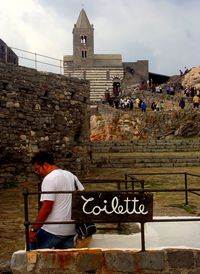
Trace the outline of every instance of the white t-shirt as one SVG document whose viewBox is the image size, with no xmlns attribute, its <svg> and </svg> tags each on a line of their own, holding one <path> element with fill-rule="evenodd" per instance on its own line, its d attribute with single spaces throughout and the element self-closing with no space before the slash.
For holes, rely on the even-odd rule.
<svg viewBox="0 0 200 274">
<path fill-rule="evenodd" d="M 75 182 L 79 190 L 83 190 L 84 188 L 83 186 L 75 175 L 68 171 L 59 169 L 53 171 L 46 175 L 42 182 L 41 191 L 75 191 Z M 69 193 L 62 193 L 58 194 L 54 193 L 50 194 L 51 193 L 45 193 L 41 195 L 40 201 L 49 200 L 54 202 L 52 210 L 45 222 L 71 221 L 71 211 L 72 195 Z M 55 235 L 63 235 L 61 236 L 74 235 L 75 233 L 75 224 L 44 224 L 42 227 L 44 230 Z"/>
</svg>

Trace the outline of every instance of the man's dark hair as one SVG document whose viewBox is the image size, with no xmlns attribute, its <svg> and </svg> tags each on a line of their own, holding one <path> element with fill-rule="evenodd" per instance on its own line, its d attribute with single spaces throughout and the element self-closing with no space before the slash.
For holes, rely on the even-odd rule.
<svg viewBox="0 0 200 274">
<path fill-rule="evenodd" d="M 52 164 L 54 164 L 54 160 L 52 155 L 46 152 L 42 151 L 41 151 L 37 153 L 32 157 L 31 162 L 33 164 L 37 163 L 37 164 L 41 166 L 45 163 Z"/>
</svg>

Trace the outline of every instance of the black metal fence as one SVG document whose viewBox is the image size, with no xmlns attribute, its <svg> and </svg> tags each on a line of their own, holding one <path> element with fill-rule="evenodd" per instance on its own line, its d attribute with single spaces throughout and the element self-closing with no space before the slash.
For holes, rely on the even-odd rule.
<svg viewBox="0 0 200 274">
<path fill-rule="evenodd" d="M 194 178 L 199 178 L 199 184 L 200 182 L 200 175 L 198 174 L 194 174 L 186 172 L 177 172 L 171 173 L 167 172 L 158 173 L 160 172 L 156 172 L 152 173 L 126 173 L 125 176 L 125 181 L 133 181 L 133 183 L 134 189 L 137 182 L 138 182 L 142 183 L 143 189 L 145 185 L 144 186 L 145 179 L 143 179 L 148 177 L 146 176 L 152 176 L 156 177 L 157 176 L 161 176 L 166 177 L 163 179 L 168 180 L 169 180 L 169 176 L 172 176 L 173 178 L 178 175 L 179 176 L 182 178 L 180 183 L 183 185 L 183 188 L 178 190 L 178 188 L 176 191 L 178 192 L 179 191 L 183 192 L 184 190 L 185 198 L 185 205 L 188 206 L 189 204 L 189 193 L 199 196 L 200 196 L 200 194 L 198 193 L 196 188 L 189 188 L 189 184 L 191 184 L 191 182 L 189 182 L 189 179 Z M 158 190 L 153 189 L 149 189 L 149 191 L 154 192 L 173 192 L 174 190 L 175 189 L 167 189 L 161 188 L 163 189 L 156 189 Z M 171 183 L 175 186 L 177 182 L 174 180 L 175 181 Z M 139 177 L 142 177 L 142 179 L 139 179 Z M 147 188 L 145 188 L 145 191 L 147 191 Z M 138 177 L 136 179 L 136 176 L 140 176 Z"/>
<path fill-rule="evenodd" d="M 101 191 L 109 188 L 113 190 L 113 184 L 115 189 L 115 190 L 119 191 L 137 193 L 146 193 L 167 192 L 171 193 L 173 192 L 178 193 L 182 192 L 185 193 L 185 204 L 189 206 L 188 192 L 199 196 L 200 188 L 189 188 L 189 184 L 188 180 L 188 176 L 200 178 L 200 175 L 185 172 L 183 173 L 143 173 L 125 174 L 125 180 L 112 180 L 108 179 L 100 180 L 97 179 L 81 180 L 84 185 L 89 185 L 90 183 L 93 187 L 90 188 L 94 190 L 94 184 L 95 186 L 95 191 Z M 184 179 L 182 183 L 184 187 L 180 188 L 173 188 L 169 189 L 165 188 L 160 189 L 156 188 L 145 188 L 145 180 L 136 178 L 136 176 L 148 176 L 150 175 L 156 176 L 159 175 L 167 176 L 172 175 L 172 176 L 179 175 L 183 176 Z M 29 226 L 35 224 L 44 224 L 42 223 L 38 223 L 34 222 L 29 219 L 29 209 L 28 204 L 29 196 L 34 195 L 38 195 L 38 198 L 42 192 L 39 191 L 35 192 L 30 192 L 26 189 L 23 193 L 24 197 L 24 220 L 26 240 L 26 250 L 29 251 Z M 175 222 L 200 221 L 200 218 L 196 217 L 191 218 L 186 218 L 188 219 L 182 218 L 163 218 L 161 219 L 155 218 L 150 222 Z M 145 251 L 145 235 L 144 226 L 145 222 L 140 222 L 141 228 L 141 251 Z M 117 226 L 113 227 L 98 227 L 99 230 L 120 230 L 120 223 L 117 223 Z M 46 224 L 56 224 L 61 223 L 59 224 L 77 223 L 74 221 L 69 222 L 57 222 L 51 223 L 43 222 Z M 70 191 L 65 192 L 55 192 L 58 193 L 73 193 Z M 109 223 L 114 223 L 111 219 Z M 104 223 L 103 221 L 95 223 Z"/>
</svg>

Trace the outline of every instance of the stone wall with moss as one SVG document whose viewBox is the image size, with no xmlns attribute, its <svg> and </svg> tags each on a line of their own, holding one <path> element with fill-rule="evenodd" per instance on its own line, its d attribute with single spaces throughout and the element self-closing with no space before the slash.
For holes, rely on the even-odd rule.
<svg viewBox="0 0 200 274">
<path fill-rule="evenodd" d="M 84 80 L 70 79 L 58 74 L 39 72 L 34 69 L 0 63 L 0 187 L 15 184 L 29 180 L 34 180 L 33 170 L 30 161 L 33 154 L 40 150 L 45 150 L 51 152 L 54 156 L 57 163 L 62 167 L 70 170 L 77 174 L 79 174 L 87 169 L 90 160 L 89 125 L 89 82 Z"/>
</svg>

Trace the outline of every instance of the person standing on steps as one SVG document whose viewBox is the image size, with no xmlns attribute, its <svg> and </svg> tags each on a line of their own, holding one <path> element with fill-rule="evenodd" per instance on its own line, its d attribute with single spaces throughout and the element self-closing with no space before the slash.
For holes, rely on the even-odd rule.
<svg viewBox="0 0 200 274">
<path fill-rule="evenodd" d="M 185 108 L 185 103 L 184 98 L 181 98 L 180 102 L 179 103 L 180 108 L 183 109 Z"/>
<path fill-rule="evenodd" d="M 193 98 L 193 106 L 194 110 L 196 107 L 198 110 L 199 106 L 200 100 L 199 96 L 195 95 Z"/>
<path fill-rule="evenodd" d="M 147 106 L 145 102 L 143 101 L 141 104 L 141 108 L 142 112 L 146 112 L 146 110 Z"/>
<path fill-rule="evenodd" d="M 81 190 L 85 189 L 76 176 L 70 172 L 62 169 L 55 165 L 52 155 L 46 152 L 39 152 L 32 158 L 31 162 L 38 174 L 44 177 L 41 186 L 41 192 L 69 191 L 73 191 L 77 188 Z M 75 224 L 34 224 L 30 229 L 29 236 L 30 246 L 30 250 L 48 248 L 65 249 L 74 247 Z M 71 193 L 42 193 L 40 199 L 42 204 L 38 214 L 35 221 L 38 222 L 56 222 L 71 221 L 71 209 L 72 197 Z"/>
</svg>

